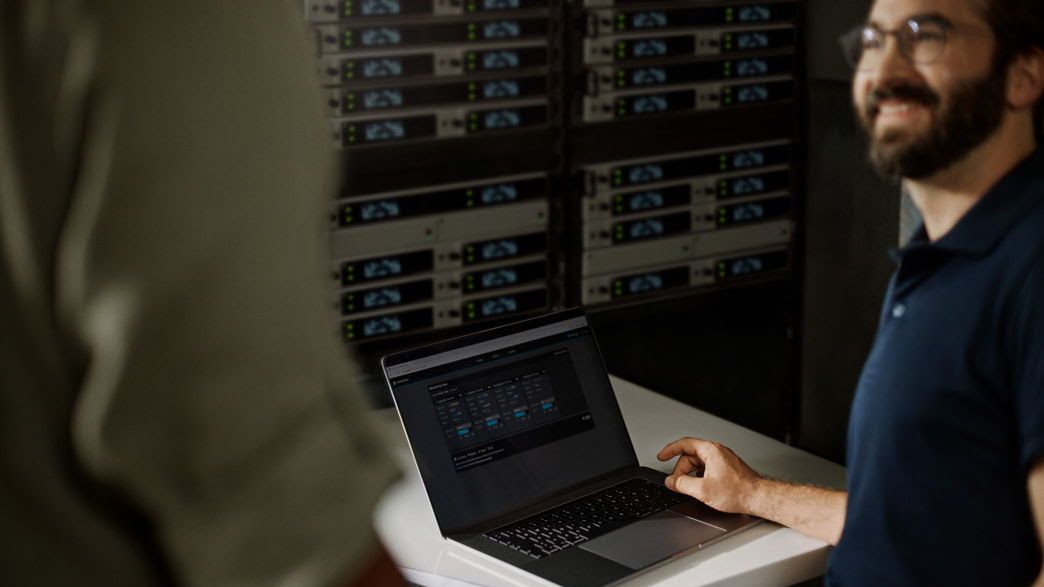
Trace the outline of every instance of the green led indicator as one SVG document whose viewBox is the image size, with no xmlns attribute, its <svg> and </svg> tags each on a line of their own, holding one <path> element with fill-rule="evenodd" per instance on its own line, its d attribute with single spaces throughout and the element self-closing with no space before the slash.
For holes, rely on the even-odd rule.
<svg viewBox="0 0 1044 587">
<path fill-rule="evenodd" d="M 470 41 L 476 40 L 477 36 L 477 31 L 475 23 L 469 23 L 467 27 L 467 39 Z"/>
<path fill-rule="evenodd" d="M 347 48 L 353 46 L 353 35 L 352 31 L 348 30 L 343 33 L 342 41 L 342 45 Z"/>
<path fill-rule="evenodd" d="M 728 7 L 727 9 L 726 7 L 725 18 L 726 22 L 729 23 L 733 22 L 734 18 L 734 10 L 732 7 Z"/>
</svg>

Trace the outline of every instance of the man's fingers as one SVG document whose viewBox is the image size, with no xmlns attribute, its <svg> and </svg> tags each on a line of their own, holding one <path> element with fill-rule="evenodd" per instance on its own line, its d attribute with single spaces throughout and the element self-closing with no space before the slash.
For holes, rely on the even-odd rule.
<svg viewBox="0 0 1044 587">
<path fill-rule="evenodd" d="M 705 457 L 713 445 L 710 441 L 688 437 L 684 437 L 668 444 L 657 454 L 657 458 L 661 461 L 666 461 L 678 456 L 685 454 L 697 457 L 701 460 L 706 460 Z"/>
<path fill-rule="evenodd" d="M 703 479 L 692 477 L 685 475 L 670 475 L 665 480 L 665 486 L 673 491 L 685 494 L 700 500 L 699 494 L 702 487 Z"/>
<path fill-rule="evenodd" d="M 684 455 L 676 462 L 671 475 L 687 475 L 695 471 L 701 474 L 705 467 L 702 461 L 695 457 Z"/>
</svg>

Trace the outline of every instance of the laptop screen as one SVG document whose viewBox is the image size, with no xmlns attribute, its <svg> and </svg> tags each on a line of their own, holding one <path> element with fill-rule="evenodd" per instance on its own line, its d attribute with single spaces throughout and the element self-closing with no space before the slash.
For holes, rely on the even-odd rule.
<svg viewBox="0 0 1044 587">
<path fill-rule="evenodd" d="M 569 310 L 384 358 L 384 370 L 442 533 L 452 534 L 539 501 L 565 489 L 622 468 L 638 464 L 587 319 L 580 310 Z"/>
</svg>

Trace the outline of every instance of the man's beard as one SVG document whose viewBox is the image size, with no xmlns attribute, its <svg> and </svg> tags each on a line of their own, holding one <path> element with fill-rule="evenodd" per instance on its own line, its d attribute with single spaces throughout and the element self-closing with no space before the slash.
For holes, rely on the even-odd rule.
<svg viewBox="0 0 1044 587">
<path fill-rule="evenodd" d="M 864 110 L 856 113 L 870 141 L 869 161 L 880 175 L 919 179 L 929 177 L 959 161 L 994 133 L 1001 123 L 1006 105 L 1006 68 L 995 64 L 989 73 L 981 79 L 962 83 L 950 95 L 946 103 L 928 87 L 903 83 L 874 89 Z M 911 100 L 940 115 L 923 135 L 904 139 L 908 132 L 904 129 L 886 132 L 877 137 L 873 132 L 874 110 L 881 101 L 890 98 Z"/>
</svg>

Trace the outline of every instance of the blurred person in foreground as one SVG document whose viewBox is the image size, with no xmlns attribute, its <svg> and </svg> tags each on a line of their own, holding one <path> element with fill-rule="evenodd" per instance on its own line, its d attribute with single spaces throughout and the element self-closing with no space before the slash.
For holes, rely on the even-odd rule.
<svg viewBox="0 0 1044 587">
<path fill-rule="evenodd" d="M 372 505 L 398 473 L 365 421 L 367 407 L 355 388 L 324 299 L 322 207 L 332 192 L 335 160 L 322 119 L 312 56 L 297 8 L 284 0 L 254 0 L 250 2 L 58 0 L 8 0 L 0 3 L 0 400 L 0 584 L 26 586 L 254 586 L 402 585 L 402 580 L 372 530 Z"/>
<path fill-rule="evenodd" d="M 877 335 L 859 381 L 850 417 L 847 447 L 847 493 L 762 478 L 727 447 L 687 437 L 667 445 L 658 456 L 662 461 L 680 457 L 665 484 L 721 510 L 759 515 L 837 545 L 830 557 L 826 583 L 837 586 L 946 585 L 1044 585 L 1040 536 L 1044 526 L 1044 151 L 1041 147 L 1041 96 L 1044 91 L 1044 3 L 1039 0 L 875 0 L 867 20 L 845 40 L 855 73 L 852 89 L 856 112 L 869 138 L 870 162 L 883 175 L 901 178 L 924 221 L 918 233 L 897 255 L 898 267 L 886 294 Z"/>
</svg>

